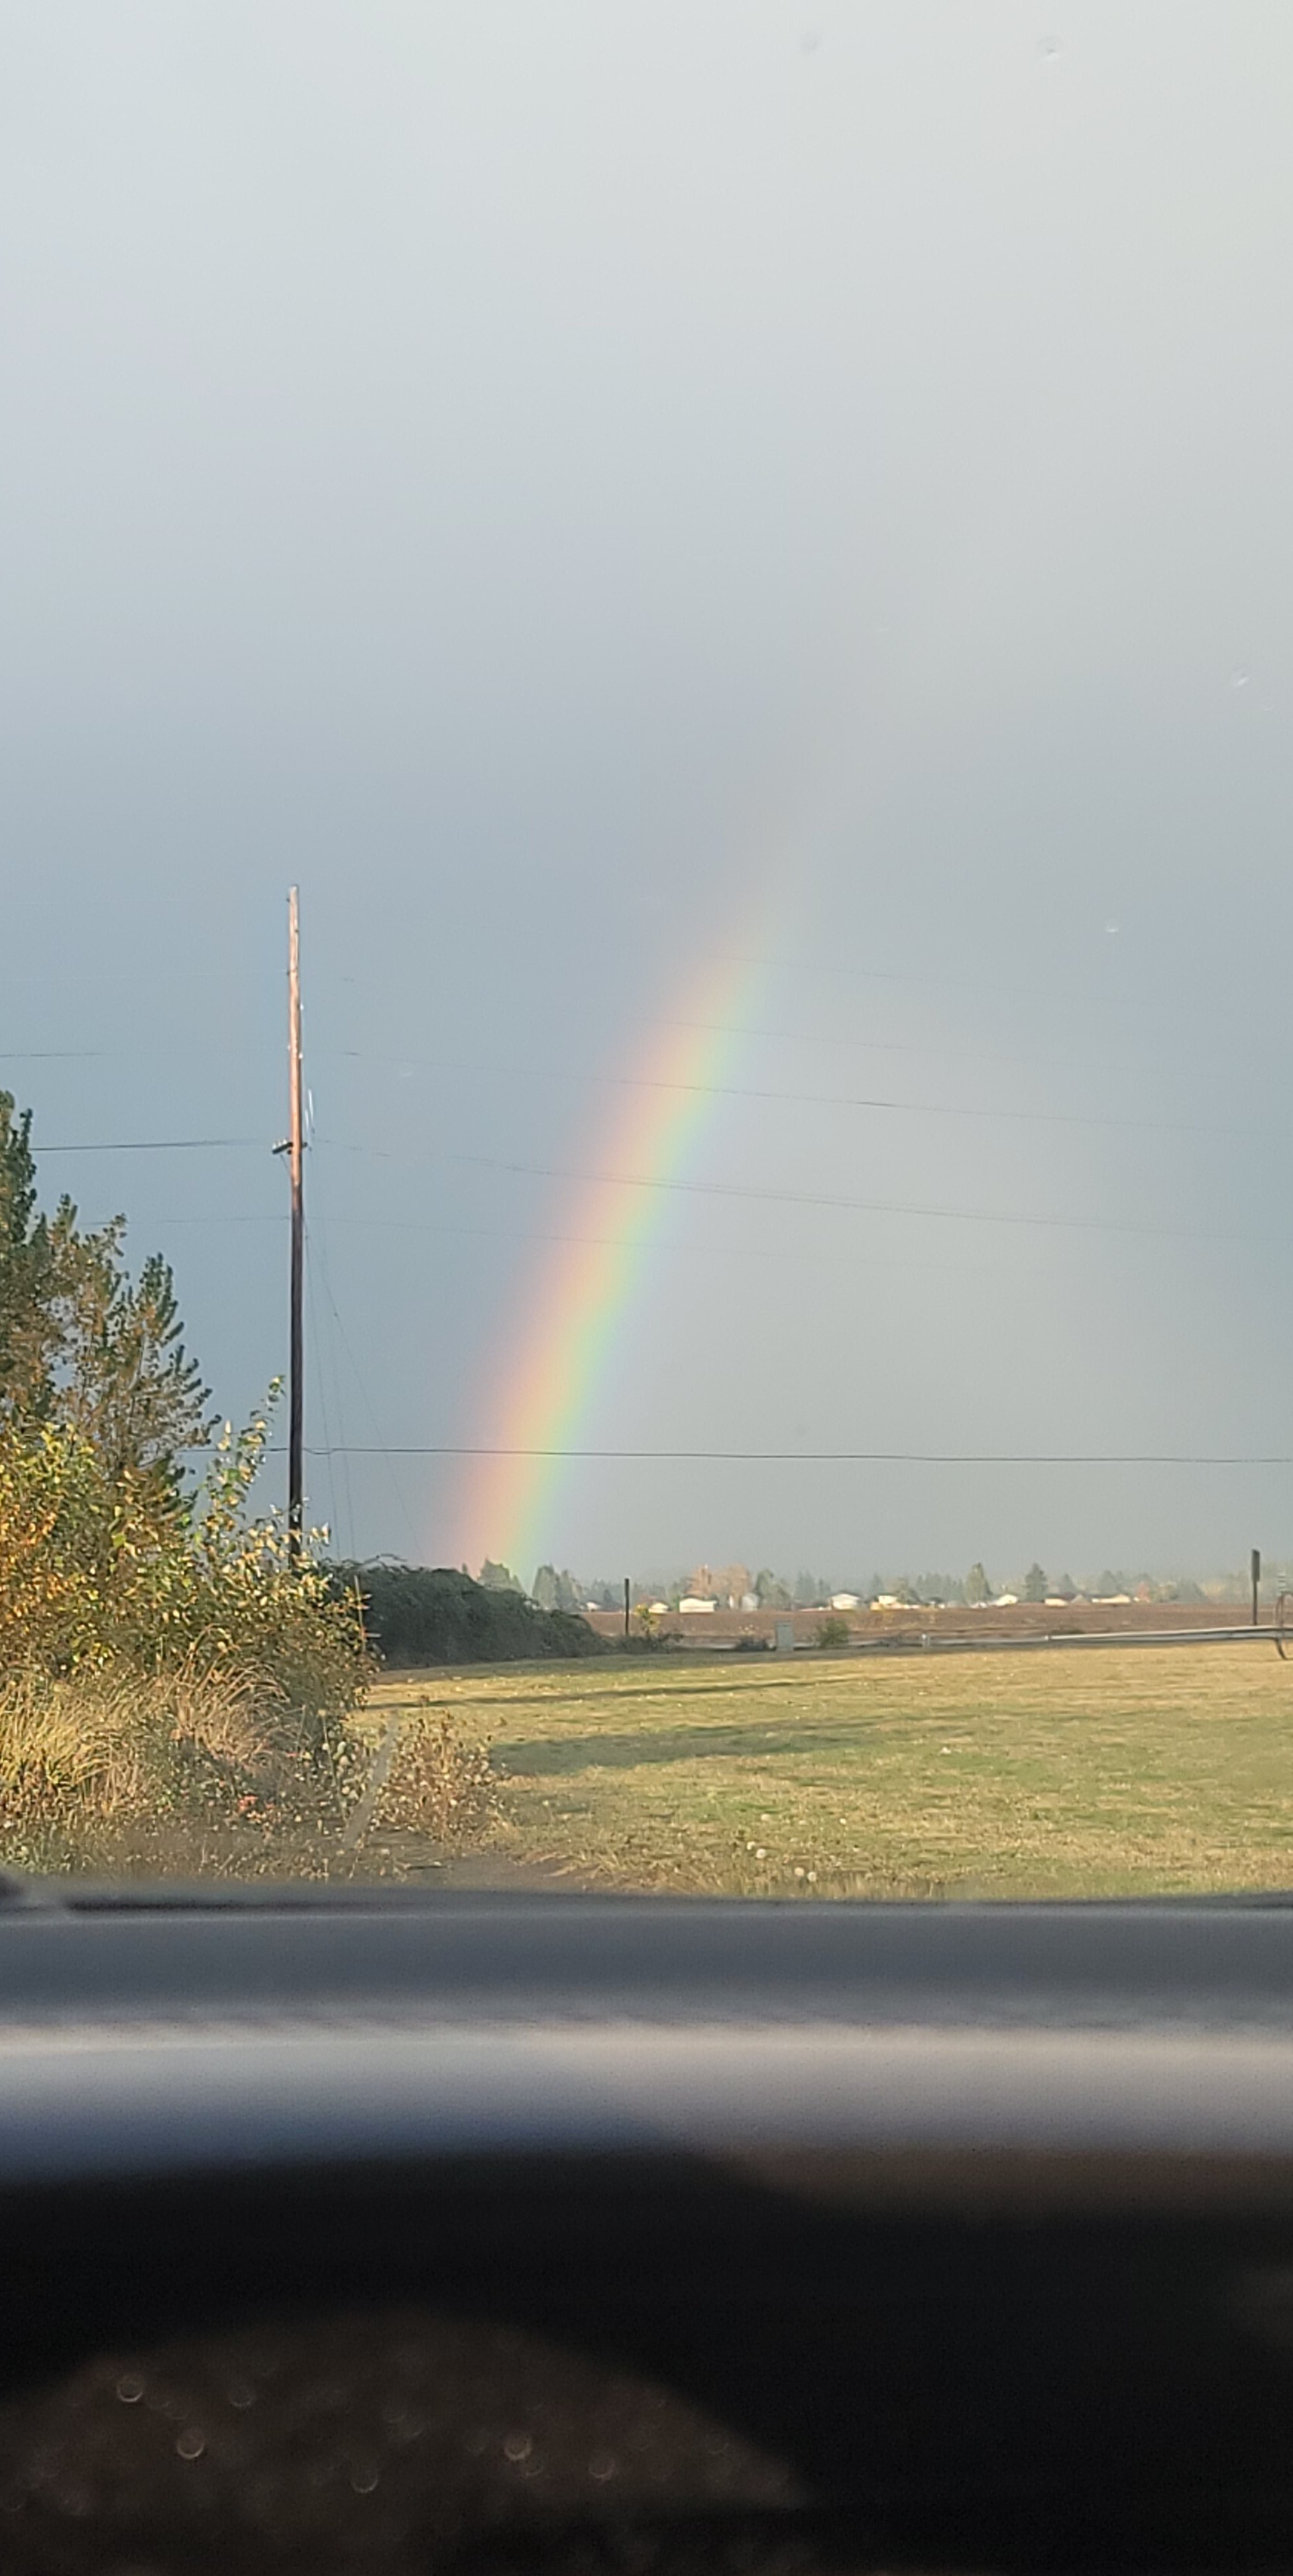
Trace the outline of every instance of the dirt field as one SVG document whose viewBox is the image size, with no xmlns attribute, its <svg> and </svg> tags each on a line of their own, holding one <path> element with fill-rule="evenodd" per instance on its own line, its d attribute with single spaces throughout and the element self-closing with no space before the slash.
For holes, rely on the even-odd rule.
<svg viewBox="0 0 1293 2576">
<path fill-rule="evenodd" d="M 488 1744 L 502 1781 L 501 1819 L 485 1852 L 443 1874 L 487 1881 L 523 1873 L 578 1885 L 789 1895 L 1046 1896 L 1293 1886 L 1293 1665 L 1260 1645 L 1098 1648 L 884 1662 L 826 1655 L 798 1660 L 660 1657 L 589 1666 L 497 1667 L 385 1677 L 374 1698 L 374 1721 L 402 1700 L 430 1701 Z M 386 1847 L 377 1835 L 366 1867 L 434 1867 L 434 1854 Z"/>
<path fill-rule="evenodd" d="M 662 1613 L 652 1620 L 653 1633 L 673 1644 L 708 1652 L 735 1645 L 741 1637 L 771 1645 L 778 1626 L 790 1629 L 798 1646 L 813 1646 L 824 1620 L 843 1621 L 855 1651 L 919 1644 L 923 1635 L 967 1639 L 979 1647 L 997 1636 L 1004 1638 L 1173 1631 L 1246 1625 L 1250 1616 L 1247 1596 L 1194 1603 L 1086 1600 L 1064 1603 L 927 1606 L 834 1613 L 824 1608 L 779 1613 L 721 1610 L 711 1613 Z M 623 1636 L 623 1612 L 589 1612 L 588 1623 L 597 1633 L 617 1641 Z M 1272 1620 L 1272 1604 L 1262 1604 L 1262 1620 Z"/>
</svg>

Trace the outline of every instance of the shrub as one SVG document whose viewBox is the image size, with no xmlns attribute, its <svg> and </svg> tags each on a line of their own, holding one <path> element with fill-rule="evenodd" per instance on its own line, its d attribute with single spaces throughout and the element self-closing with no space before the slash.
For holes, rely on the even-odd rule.
<svg viewBox="0 0 1293 2576">
<path fill-rule="evenodd" d="M 159 1836 L 184 1839 L 216 1827 L 340 1821 L 348 1764 L 318 1766 L 300 1720 L 262 1688 L 190 1669 L 149 1676 L 93 1667 L 60 1677 L 29 1668 L 0 1683 L 0 1845 L 6 1865 L 38 1870 L 115 1863 L 131 1840 L 156 1850 Z"/>
<path fill-rule="evenodd" d="M 425 1835 L 442 1845 L 461 1848 L 481 1840 L 498 1815 L 498 1785 L 486 1747 L 463 1739 L 449 1711 L 424 1705 L 405 1721 L 392 1767 L 376 1809 L 376 1824 Z"/>
<path fill-rule="evenodd" d="M 610 1652 L 609 1642 L 598 1635 L 581 1615 L 541 1610 L 519 1593 L 484 1586 L 459 1570 L 381 1563 L 334 1565 L 328 1580 L 334 1600 L 359 1602 L 370 1641 L 387 1664 L 405 1666 L 586 1656 Z"/>
<path fill-rule="evenodd" d="M 819 1621 L 816 1632 L 816 1643 L 821 1648 L 836 1648 L 847 1646 L 850 1641 L 850 1632 L 847 1621 L 843 1617 L 833 1616 Z"/>
<path fill-rule="evenodd" d="M 32 1437 L 0 1431 L 0 1666 L 61 1675 L 97 1670 L 150 1674 L 185 1671 L 222 1678 L 235 1689 L 262 1687 L 271 1699 L 318 1718 L 343 1716 L 363 1694 L 368 1658 L 357 1598 L 335 1591 L 307 1553 L 294 1563 L 281 1521 L 248 1521 L 245 1505 L 263 1452 L 268 1422 L 261 1416 L 236 1438 L 227 1430 L 206 1487 L 189 1503 L 146 1476 L 110 1475 L 99 1451 L 74 1431 L 51 1427 Z"/>
</svg>

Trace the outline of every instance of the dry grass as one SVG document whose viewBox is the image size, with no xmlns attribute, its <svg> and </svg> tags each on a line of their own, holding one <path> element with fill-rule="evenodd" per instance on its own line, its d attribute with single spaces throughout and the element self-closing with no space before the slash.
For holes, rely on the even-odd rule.
<svg viewBox="0 0 1293 2576">
<path fill-rule="evenodd" d="M 503 1813 L 490 1838 L 500 1855 L 586 1883 L 659 1889 L 806 1894 L 1053 1896 L 1293 1885 L 1293 1667 L 1257 1645 L 1087 1650 L 872 1663 L 823 1656 L 785 1665 L 754 1659 L 463 1670 L 437 1679 L 437 1697 L 466 1737 L 492 1738 Z M 409 1692 L 394 1675 L 375 1689 L 373 1716 Z"/>
<path fill-rule="evenodd" d="M 603 1886 L 794 1895 L 1061 1896 L 1293 1885 L 1293 1670 L 1265 1646 L 1098 1649 L 868 1663 L 853 1657 L 665 1659 L 468 1669 L 383 1679 L 349 1737 L 351 1753 L 321 1775 L 288 1714 L 262 1691 L 187 1675 L 163 1682 L 11 1680 L 0 1688 L 0 1865 L 153 1875 L 516 1874 Z M 396 1710 L 402 1719 L 389 1770 L 379 1781 L 372 1762 Z"/>
<path fill-rule="evenodd" d="M 266 1682 L 188 1670 L 154 1679 L 109 1672 L 59 1679 L 23 1672 L 0 1684 L 0 1867 L 41 1872 L 90 1871 L 102 1876 L 324 1876 L 362 1871 L 399 1874 L 472 1849 L 488 1837 L 497 1819 L 497 1786 L 486 1746 L 447 1709 L 423 1699 L 403 1714 L 397 1740 L 374 1765 L 374 1738 L 360 1723 L 322 1739 Z"/>
<path fill-rule="evenodd" d="M 347 1786 L 330 1763 L 321 1768 L 300 1721 L 266 1683 L 189 1669 L 151 1679 L 109 1671 L 59 1679 L 36 1672 L 14 1674 L 0 1686 L 0 1865 L 18 1869 L 187 1872 L 272 1867 L 281 1846 L 291 1844 L 290 1869 L 318 1867 L 317 1848 L 343 1818 Z"/>
<path fill-rule="evenodd" d="M 383 1776 L 380 1752 L 362 1837 L 363 1867 L 396 1871 L 448 1855 L 457 1856 L 488 1842 L 499 1820 L 498 1781 L 485 1743 L 463 1729 L 451 1710 L 424 1697 L 399 1709 L 401 1724 L 388 1775 Z"/>
</svg>

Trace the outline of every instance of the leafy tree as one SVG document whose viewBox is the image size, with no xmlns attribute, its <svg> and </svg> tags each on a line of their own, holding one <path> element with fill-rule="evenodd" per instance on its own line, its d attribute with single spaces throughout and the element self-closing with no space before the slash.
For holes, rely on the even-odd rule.
<svg viewBox="0 0 1293 2576">
<path fill-rule="evenodd" d="M 969 1571 L 965 1580 L 964 1592 L 966 1603 L 973 1605 L 986 1603 L 993 1598 L 992 1588 L 981 1561 L 976 1561 Z"/>
<path fill-rule="evenodd" d="M 816 1607 L 828 1596 L 829 1588 L 823 1579 L 807 1571 L 801 1571 L 796 1578 L 793 1590 L 793 1603 L 795 1607 Z"/>
<path fill-rule="evenodd" d="M 1034 1560 L 1025 1578 L 1022 1597 L 1026 1603 L 1043 1603 L 1047 1596 L 1048 1578 L 1043 1568 Z"/>
<path fill-rule="evenodd" d="M 75 1429 L 51 1424 L 32 1434 L 0 1429 L 0 1666 L 61 1674 L 105 1668 L 151 1673 L 170 1671 L 223 1679 L 302 1715 L 311 1751 L 322 1748 L 321 1727 L 353 1706 L 366 1680 L 368 1660 L 356 1596 L 337 1597 L 309 1552 L 294 1562 L 280 1521 L 251 1520 L 246 1507 L 268 1434 L 262 1415 L 237 1437 L 226 1428 L 205 1486 L 192 1502 L 182 1502 L 148 1474 L 110 1475 L 99 1451 Z"/>
</svg>

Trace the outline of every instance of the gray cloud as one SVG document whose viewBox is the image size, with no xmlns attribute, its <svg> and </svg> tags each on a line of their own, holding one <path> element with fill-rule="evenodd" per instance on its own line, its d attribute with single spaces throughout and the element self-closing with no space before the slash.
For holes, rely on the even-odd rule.
<svg viewBox="0 0 1293 2576">
<path fill-rule="evenodd" d="M 327 1445 L 467 1440 L 546 1237 L 570 1226 L 609 1096 L 708 955 L 741 950 L 769 882 L 780 888 L 774 965 L 726 1080 L 771 1098 L 716 1101 L 689 1176 L 784 1197 L 676 1196 L 582 1426 L 588 1446 L 1293 1451 L 1283 1372 L 1293 1235 L 1285 1204 L 1289 911 L 1290 20 L 1277 5 L 916 0 L 805 12 L 778 0 L 463 3 L 13 0 L 0 8 L 1 811 L 7 871 L 2 1043 L 83 1053 L 0 1064 L 50 1140 L 203 1133 L 264 1140 L 218 1154 L 51 1163 L 92 1211 L 121 1203 L 175 1259 L 193 1336 L 231 1411 L 251 1403 L 284 1350 L 281 1132 L 282 890 L 303 885 L 314 1146 L 311 1430 Z M 704 1553 L 853 1569 L 921 1561 L 1211 1563 L 1289 1545 L 1288 1473 L 743 1467 L 573 1469 L 554 1498 L 549 1551 L 595 1571 Z M 430 1461 L 314 1463 L 314 1504 L 348 1546 L 458 1554 L 454 1474 Z M 816 1197 L 1039 1217 L 1036 1228 L 801 1203 Z M 828 1102 L 877 1093 L 928 1105 L 907 1115 Z"/>
</svg>

